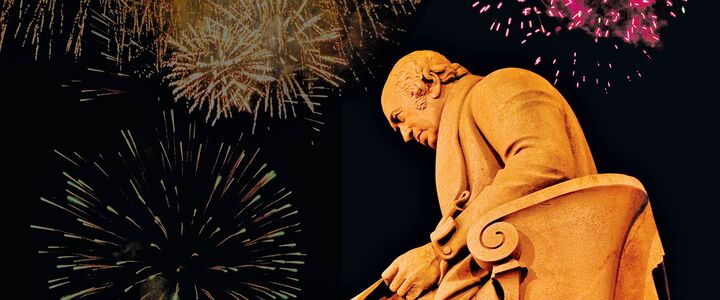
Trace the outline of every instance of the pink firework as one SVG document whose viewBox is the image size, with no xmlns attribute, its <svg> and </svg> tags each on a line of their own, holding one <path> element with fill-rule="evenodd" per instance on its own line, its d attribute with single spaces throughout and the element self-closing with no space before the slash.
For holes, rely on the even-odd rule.
<svg viewBox="0 0 720 300">
<path fill-rule="evenodd" d="M 501 1 L 484 0 L 486 1 L 474 1 L 471 6 L 481 14 L 492 14 L 496 17 L 489 28 L 492 31 L 500 32 L 509 37 L 512 31 L 519 31 L 524 43 L 530 36 L 549 36 L 554 33 L 560 33 L 563 29 L 570 30 L 580 29 L 585 31 L 596 38 L 606 38 L 617 37 L 628 43 L 642 43 L 652 46 L 656 45 L 660 40 L 659 29 L 666 25 L 668 19 L 677 17 L 678 13 L 684 13 L 686 0 L 667 0 L 663 1 L 651 0 L 529 0 Z M 544 23 L 548 23 L 552 20 L 559 21 L 562 26 L 552 28 L 546 28 Z M 663 9 L 661 13 L 655 12 L 659 9 Z"/>
<path fill-rule="evenodd" d="M 535 56 L 532 66 L 546 70 L 552 69 L 552 74 L 544 74 L 556 84 L 562 81 L 571 81 L 576 88 L 587 86 L 599 87 L 606 91 L 612 87 L 612 79 L 622 78 L 628 81 L 643 77 L 636 65 L 615 64 L 612 58 L 621 55 L 631 54 L 651 60 L 650 51 L 659 46 L 662 40 L 660 31 L 672 19 L 685 12 L 686 0 L 513 0 L 500 1 L 482 0 L 472 2 L 472 8 L 482 15 L 492 15 L 491 31 L 499 33 L 510 39 L 518 40 L 524 45 L 533 39 L 543 43 L 552 43 L 555 48 L 553 57 Z M 547 38 L 571 31 L 583 32 L 595 42 L 605 57 L 601 58 L 594 54 L 582 53 L 577 49 L 558 49 L 554 39 Z M 600 40 L 607 41 L 600 44 Z"/>
<path fill-rule="evenodd" d="M 495 18 L 490 26 L 489 30 L 502 33 L 505 37 L 509 37 L 517 31 L 522 38 L 522 44 L 526 43 L 528 38 L 535 36 L 548 36 L 552 33 L 547 30 L 544 25 L 545 12 L 546 4 L 540 0 L 522 0 L 510 1 L 506 6 L 505 1 L 489 1 L 476 1 L 472 4 L 472 8 L 478 10 L 479 14 L 488 15 L 493 14 Z"/>
<path fill-rule="evenodd" d="M 551 0 L 546 12 L 548 16 L 558 18 L 566 21 L 568 30 L 579 29 L 584 30 L 596 38 L 606 38 L 617 37 L 628 43 L 642 43 L 654 47 L 660 40 L 659 29 L 667 24 L 666 20 L 658 16 L 655 6 L 664 5 L 670 9 L 674 6 L 673 1 L 665 1 L 661 4 L 654 0 Z M 675 17 L 676 13 L 669 11 L 668 17 Z M 687 0 L 679 1 L 684 4 Z"/>
</svg>

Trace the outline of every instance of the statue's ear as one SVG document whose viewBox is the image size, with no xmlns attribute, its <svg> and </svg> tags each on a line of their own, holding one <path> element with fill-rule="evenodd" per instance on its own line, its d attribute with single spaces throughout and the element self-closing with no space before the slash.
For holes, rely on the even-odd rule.
<svg viewBox="0 0 720 300">
<path fill-rule="evenodd" d="M 429 74 L 432 81 L 428 83 L 429 87 L 429 96 L 433 99 L 435 99 L 439 97 L 441 93 L 441 86 L 442 84 L 438 76 L 433 71 Z"/>
</svg>

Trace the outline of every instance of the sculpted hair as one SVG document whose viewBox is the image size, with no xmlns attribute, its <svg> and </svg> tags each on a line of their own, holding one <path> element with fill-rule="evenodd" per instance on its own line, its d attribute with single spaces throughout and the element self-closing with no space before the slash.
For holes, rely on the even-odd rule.
<svg viewBox="0 0 720 300">
<path fill-rule="evenodd" d="M 413 52 L 405 56 L 398 61 L 393 68 L 388 78 L 388 83 L 392 82 L 399 87 L 402 92 L 416 99 L 416 108 L 421 110 L 425 108 L 427 103 L 427 96 L 434 99 L 439 97 L 441 92 L 440 85 L 449 83 L 460 78 L 468 73 L 468 70 L 456 63 L 452 63 L 441 54 L 433 51 L 424 50 Z"/>
</svg>

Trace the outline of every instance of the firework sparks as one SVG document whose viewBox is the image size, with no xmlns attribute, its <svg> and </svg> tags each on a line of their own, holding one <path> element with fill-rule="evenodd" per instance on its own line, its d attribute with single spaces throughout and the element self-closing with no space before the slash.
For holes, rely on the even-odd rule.
<svg viewBox="0 0 720 300">
<path fill-rule="evenodd" d="M 48 57 L 52 56 L 56 38 L 64 38 L 61 42 L 65 44 L 65 51 L 71 53 L 78 57 L 82 54 L 82 41 L 86 34 L 96 35 L 112 41 L 117 49 L 116 53 L 124 55 L 119 60 L 132 60 L 140 50 L 153 53 L 158 59 L 164 55 L 167 42 L 167 35 L 173 32 L 176 10 L 171 0 L 150 1 L 138 0 L 127 1 L 121 0 L 102 0 L 98 1 L 80 0 L 70 6 L 59 0 L 11 1 L 3 3 L 0 18 L 3 22 L 0 31 L 0 43 L 8 25 L 6 21 L 12 8 L 17 8 L 18 14 L 14 33 L 15 37 L 21 39 L 24 45 L 28 44 L 34 47 L 36 60 L 42 47 L 47 49 Z M 87 24 L 90 19 L 97 19 L 113 30 L 105 32 Z M 151 41 L 140 45 L 138 40 Z M 71 26 L 67 26 L 66 21 L 70 22 Z M 69 28 L 69 32 L 62 31 Z"/>
<path fill-rule="evenodd" d="M 497 18 L 494 18 L 489 28 L 490 31 L 502 33 L 506 37 L 510 37 L 513 33 L 517 32 L 522 38 L 521 44 L 525 44 L 530 37 L 539 36 L 550 36 L 551 32 L 546 29 L 544 18 L 548 17 L 543 13 L 546 5 L 545 0 L 523 0 L 511 1 L 506 5 L 504 5 L 505 1 L 474 1 L 471 6 L 472 9 L 477 10 L 480 15 L 488 15 L 492 14 Z"/>
<path fill-rule="evenodd" d="M 505 1 L 473 1 L 471 7 L 483 16 L 493 12 L 494 19 L 489 27 L 490 31 L 499 32 L 508 38 L 517 37 L 523 46 L 532 39 L 545 43 L 549 41 L 548 37 L 558 35 L 565 31 L 581 31 L 587 33 L 599 47 L 598 51 L 608 58 L 599 58 L 596 54 L 580 53 L 575 49 L 550 57 L 537 57 L 533 65 L 539 68 L 552 69 L 554 77 L 553 82 L 557 84 L 561 76 L 565 76 L 578 88 L 585 86 L 595 86 L 607 91 L 612 85 L 610 78 L 623 78 L 629 81 L 642 77 L 636 66 L 613 65 L 612 57 L 620 55 L 619 53 L 642 52 L 640 56 L 651 60 L 649 50 L 656 47 L 661 41 L 659 30 L 680 13 L 685 13 L 685 4 L 687 0 L 666 1 L 646 0 L 527 0 Z M 600 40 L 606 40 L 602 45 Z"/>
<path fill-rule="evenodd" d="M 546 12 L 548 16 L 568 20 L 566 26 L 567 30 L 582 29 L 596 38 L 608 38 L 612 36 L 621 38 L 625 43 L 642 43 L 647 45 L 654 46 L 660 41 L 659 29 L 668 22 L 655 13 L 656 0 L 627 0 L 623 1 L 613 0 L 591 1 L 567 1 L 551 0 Z M 669 9 L 674 7 L 673 1 L 666 0 L 656 5 L 663 5 Z M 672 10 L 668 10 L 668 18 L 677 16 Z M 677 1 L 683 5 L 688 0 Z"/>
<path fill-rule="evenodd" d="M 14 0 L 6 0 L 1 4 L 0 9 L 0 50 L 2 49 L 3 41 L 7 30 L 9 19 L 8 21 L 10 14 L 10 10 L 13 5 Z"/>
<path fill-rule="evenodd" d="M 83 37 L 89 33 L 112 39 L 128 60 L 140 50 L 131 50 L 132 47 L 139 47 L 154 53 L 160 59 L 164 55 L 168 38 L 177 37 L 176 33 L 186 25 L 192 25 L 203 18 L 208 11 L 213 11 L 212 5 L 217 4 L 225 6 L 265 6 L 265 9 L 279 9 L 274 14 L 288 18 L 304 18 L 300 20 L 290 20 L 290 22 L 301 22 L 314 27 L 309 31 L 316 30 L 321 23 L 330 24 L 343 33 L 343 58 L 363 58 L 356 54 L 375 39 L 389 40 L 388 33 L 400 30 L 396 24 L 388 22 L 389 17 L 394 17 L 395 21 L 414 12 L 421 0 L 385 0 L 381 1 L 361 0 L 321 0 L 317 1 L 297 0 L 249 1 L 242 3 L 220 0 L 208 1 L 188 0 L 161 0 L 157 1 L 137 0 L 102 0 L 98 1 L 80 0 L 70 5 L 64 5 L 63 1 L 53 0 L 23 1 L 8 0 L 3 2 L 0 13 L 0 43 L 7 28 L 10 12 L 14 7 L 19 13 L 16 22 L 15 34 L 34 47 L 37 55 L 40 49 L 47 47 L 48 55 L 52 55 L 52 44 L 58 36 L 65 36 L 65 50 L 79 56 L 82 51 Z M 94 18 L 100 19 L 113 29 L 111 33 L 98 31 L 87 23 Z M 70 28 L 70 34 L 63 34 L 63 29 Z M 323 19 L 320 23 L 312 18 Z"/>
<path fill-rule="evenodd" d="M 215 121 L 222 117 L 230 117 L 234 111 L 255 113 L 256 119 L 259 112 L 267 113 L 272 117 L 288 118 L 289 113 L 296 118 L 295 104 L 303 103 L 311 113 L 316 113 L 316 98 L 325 98 L 326 84 L 336 89 L 344 80 L 334 72 L 334 67 L 347 64 L 337 51 L 336 43 L 340 37 L 339 30 L 324 20 L 321 13 L 312 13 L 318 9 L 308 1 L 275 0 L 234 2 L 226 5 L 210 4 L 211 12 L 201 25 L 189 27 L 178 39 L 172 40 L 171 44 L 176 48 L 166 65 L 171 71 L 166 77 L 170 82 L 176 100 L 186 98 L 192 102 L 191 110 L 204 105 L 208 106 L 208 119 Z"/>
<path fill-rule="evenodd" d="M 30 227 L 44 233 L 49 245 L 38 252 L 56 257 L 56 271 L 48 281 L 49 290 L 63 299 L 78 298 L 100 293 L 105 297 L 134 297 L 142 299 L 207 297 L 211 298 L 225 295 L 239 299 L 262 297 L 296 298 L 299 291 L 297 273 L 304 264 L 305 255 L 299 251 L 293 239 L 300 230 L 297 212 L 289 201 L 292 192 L 275 184 L 276 173 L 258 161 L 258 151 L 245 152 L 236 144 L 211 144 L 209 137 L 199 138 L 198 128 L 192 123 L 177 129 L 172 110 L 164 120 L 167 129 L 154 138 L 139 140 L 129 131 L 122 131 L 125 149 L 110 157 L 100 156 L 94 159 L 76 153 L 65 154 L 55 151 L 72 167 L 62 174 L 67 182 L 64 199 L 40 198 L 43 202 L 59 214 L 55 222 L 45 220 Z"/>
<path fill-rule="evenodd" d="M 190 111 L 207 106 L 207 119 L 212 118 L 213 122 L 222 117 L 230 117 L 233 111 L 253 111 L 251 98 L 264 92 L 258 86 L 274 79 L 265 75 L 268 71 L 267 61 L 271 56 L 269 52 L 261 48 L 260 41 L 261 36 L 258 28 L 252 28 L 248 19 L 223 22 L 207 17 L 198 29 L 191 27 L 182 32 L 178 40 L 171 40 L 171 44 L 176 48 L 166 66 L 171 70 L 166 77 L 177 100 L 185 98 L 191 102 Z"/>
<path fill-rule="evenodd" d="M 111 62 L 115 66 L 94 66 L 87 68 L 88 73 L 115 76 L 125 81 L 128 76 L 146 79 L 161 74 L 170 87 L 176 101 L 188 101 L 190 110 L 205 110 L 207 121 L 213 123 L 222 118 L 231 118 L 235 112 L 252 114 L 252 130 L 254 134 L 260 115 L 281 119 L 292 118 L 307 120 L 313 130 L 318 131 L 323 122 L 319 120 L 321 101 L 338 91 L 350 74 L 361 84 L 365 75 L 373 75 L 371 64 L 378 41 L 390 41 L 390 33 L 402 31 L 401 23 L 415 11 L 421 0 L 269 0 L 228 1 L 170 0 L 151 1 L 143 0 L 83 0 L 70 4 L 56 0 L 20 1 L 9 0 L 4 2 L 0 14 L 0 46 L 6 31 L 24 44 L 34 48 L 36 60 L 45 49 L 49 58 L 58 47 L 78 57 L 98 53 L 102 62 Z M 93 76 L 65 84 L 80 87 L 83 101 L 126 93 L 118 86 L 94 86 Z M 17 17 L 10 17 L 17 10 Z"/>
<path fill-rule="evenodd" d="M 564 29 L 569 31 L 579 29 L 585 31 L 596 39 L 618 37 L 627 43 L 641 43 L 652 46 L 656 45 L 660 41 L 660 37 L 657 31 L 667 24 L 667 18 L 675 18 L 678 14 L 673 10 L 678 8 L 684 14 L 684 4 L 687 0 L 666 1 L 646 0 L 526 0 L 506 1 L 511 4 L 503 6 L 504 1 L 474 1 L 471 7 L 478 10 L 480 14 L 495 12 L 499 17 L 494 20 L 490 27 L 491 31 L 503 32 L 507 38 L 513 30 L 519 30 L 523 45 L 530 37 L 537 36 L 541 37 L 559 33 Z M 553 20 L 560 21 L 564 26 L 557 26 L 553 28 L 546 28 L 545 24 Z M 660 17 L 655 11 L 655 6 L 664 6 L 666 16 Z"/>
</svg>

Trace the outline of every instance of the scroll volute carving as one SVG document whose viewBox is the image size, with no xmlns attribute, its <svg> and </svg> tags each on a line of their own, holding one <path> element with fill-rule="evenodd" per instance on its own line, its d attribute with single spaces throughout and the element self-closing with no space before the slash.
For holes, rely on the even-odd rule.
<svg viewBox="0 0 720 300">
<path fill-rule="evenodd" d="M 519 250 L 519 237 L 517 229 L 510 223 L 501 221 L 492 223 L 479 223 L 472 227 L 468 233 L 468 237 L 467 241 L 468 247 L 475 260 L 480 264 L 495 264 L 509 258 L 517 258 Z"/>
</svg>

